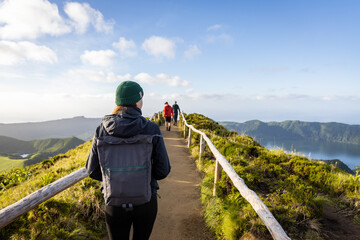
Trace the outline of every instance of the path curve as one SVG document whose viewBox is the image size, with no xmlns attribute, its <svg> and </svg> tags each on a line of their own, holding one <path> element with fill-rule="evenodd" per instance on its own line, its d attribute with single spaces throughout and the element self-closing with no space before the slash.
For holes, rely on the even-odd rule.
<svg viewBox="0 0 360 240">
<path fill-rule="evenodd" d="M 204 239 L 208 240 L 215 239 L 213 235 L 207 228 L 201 214 L 200 190 L 199 187 L 201 180 L 200 173 L 196 170 L 196 166 L 188 151 L 185 139 L 180 137 L 180 133 L 177 127 L 172 126 L 170 131 L 166 131 L 164 125 L 161 128 L 164 138 L 172 169 L 169 175 L 166 179 L 159 181 L 160 189 L 158 193 L 161 197 L 158 201 L 159 208 L 157 217 L 153 231 L 149 240 L 161 240 L 165 239 L 178 240 L 189 240 L 193 239 L 200 240 Z"/>
</svg>

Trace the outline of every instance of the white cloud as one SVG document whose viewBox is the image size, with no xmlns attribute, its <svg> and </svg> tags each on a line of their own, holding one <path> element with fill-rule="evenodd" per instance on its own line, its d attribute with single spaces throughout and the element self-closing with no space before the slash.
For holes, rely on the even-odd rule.
<svg viewBox="0 0 360 240">
<path fill-rule="evenodd" d="M 186 59 L 191 60 L 202 53 L 200 49 L 195 45 L 190 45 L 186 51 L 184 52 L 184 56 Z"/>
<path fill-rule="evenodd" d="M 360 95 L 326 95 L 328 96 L 323 96 L 322 95 L 321 100 L 326 101 L 334 101 L 332 102 L 339 101 L 346 101 L 344 102 L 356 101 L 360 100 Z"/>
<path fill-rule="evenodd" d="M 290 101 L 295 100 L 309 100 L 319 98 L 314 96 L 303 94 L 293 94 L 289 93 L 291 94 L 277 94 L 279 95 L 272 94 L 256 95 L 253 97 L 257 100 L 262 101 L 274 101 L 279 100 L 281 101 L 286 100 Z"/>
<path fill-rule="evenodd" d="M 12 72 L 0 72 L 0 78 L 7 79 L 19 79 L 23 78 L 24 80 L 25 76 L 23 75 L 18 73 Z M 0 61 L 1 63 L 1 59 Z"/>
<path fill-rule="evenodd" d="M 117 55 L 116 54 L 115 52 L 111 50 L 107 50 L 91 51 L 86 50 L 80 57 L 82 61 L 84 64 L 87 63 L 96 66 L 100 66 L 105 67 L 111 65 L 113 62 L 113 57 Z"/>
<path fill-rule="evenodd" d="M 232 95 L 226 94 L 208 93 L 207 94 L 199 93 L 191 93 L 193 94 L 189 94 L 187 98 L 190 98 L 194 100 L 204 99 L 211 100 L 223 100 L 230 97 Z"/>
<path fill-rule="evenodd" d="M 90 25 L 94 26 L 95 30 L 99 32 L 112 32 L 114 21 L 105 21 L 103 15 L 98 10 L 91 8 L 88 3 L 66 2 L 64 9 L 65 13 L 68 15 L 69 19 L 64 19 L 60 14 L 57 5 L 46 0 L 6 0 L 0 3 L 0 38 L 10 40 L 31 39 L 35 39 L 44 35 L 59 36 L 70 32 L 74 29 L 79 33 L 84 33 Z"/>
<path fill-rule="evenodd" d="M 185 87 L 189 85 L 189 82 L 185 80 L 183 80 L 179 77 L 178 76 L 174 76 L 172 77 L 162 73 L 157 75 L 154 77 L 153 77 L 147 73 L 140 73 L 134 77 L 134 80 L 141 82 L 139 83 L 154 84 L 165 84 L 172 87 Z"/>
<path fill-rule="evenodd" d="M 49 93 L 25 91 L 15 91 L 11 92 L 0 92 L 0 101 L 8 101 L 13 104 L 0 104 L 0 112 L 5 112 L 7 116 L 2 117 L 2 121 L 15 122 L 41 121 L 73 117 L 76 116 L 101 117 L 109 113 L 113 110 L 114 102 L 114 93 L 92 94 L 74 94 L 66 92 L 53 92 Z M 24 101 L 28 107 L 24 108 Z"/>
<path fill-rule="evenodd" d="M 111 45 L 116 49 L 118 49 L 123 56 L 136 56 L 136 46 L 134 41 L 132 40 L 127 40 L 123 37 L 120 37 L 119 41 L 117 42 L 115 42 Z"/>
<path fill-rule="evenodd" d="M 164 57 L 171 59 L 175 57 L 176 47 L 176 46 L 175 42 L 169 39 L 163 37 L 155 36 L 151 36 L 151 37 L 147 39 L 143 42 L 142 47 L 149 55 L 152 55 L 159 58 Z"/>
<path fill-rule="evenodd" d="M 73 77 L 80 80 L 99 82 L 116 83 L 128 80 L 132 79 L 130 74 L 121 75 L 117 75 L 112 72 L 107 73 L 107 74 L 102 71 L 98 71 L 82 69 L 77 69 L 75 70 L 71 70 L 70 69 L 69 74 Z"/>
<path fill-rule="evenodd" d="M 220 24 L 217 24 L 213 25 L 207 28 L 208 31 L 217 30 L 222 28 L 224 27 Z"/>
<path fill-rule="evenodd" d="M 5 39 L 11 39 L 16 40 L 25 38 L 30 39 L 34 39 L 45 34 L 55 36 L 71 32 L 71 27 L 66 25 L 59 13 L 57 5 L 45 0 L 4 0 L 0 5 L 0 38 Z"/>
<path fill-rule="evenodd" d="M 49 48 L 44 46 L 40 46 L 26 41 L 18 42 L 4 41 L 0 41 L 0 65 L 8 65 L 8 66 L 27 61 L 36 61 L 49 63 L 53 63 L 57 61 L 57 57 L 56 53 Z"/>
<path fill-rule="evenodd" d="M 160 97 L 162 100 L 175 99 L 182 99 L 183 95 L 177 93 L 173 93 L 171 94 L 165 94 L 160 96 Z M 170 105 L 170 102 L 169 103 Z"/>
<path fill-rule="evenodd" d="M 227 44 L 232 44 L 233 42 L 234 41 L 232 36 L 228 34 L 223 33 L 223 34 L 218 35 L 214 35 L 208 36 L 206 37 L 206 41 L 209 43 L 223 42 Z"/>
<path fill-rule="evenodd" d="M 105 32 L 107 33 L 112 31 L 114 23 L 113 21 L 105 21 L 103 16 L 101 12 L 93 8 L 87 3 L 69 2 L 65 4 L 64 10 L 71 20 L 73 26 L 77 32 L 81 34 L 85 32 L 92 23 L 97 32 Z"/>
</svg>

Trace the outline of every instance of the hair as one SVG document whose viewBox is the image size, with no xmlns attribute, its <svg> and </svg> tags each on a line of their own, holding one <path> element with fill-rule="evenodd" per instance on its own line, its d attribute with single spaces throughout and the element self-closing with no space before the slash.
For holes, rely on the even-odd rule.
<svg viewBox="0 0 360 240">
<path fill-rule="evenodd" d="M 165 102 L 165 104 L 168 104 L 168 102 Z"/>
<path fill-rule="evenodd" d="M 133 104 L 129 105 L 124 105 L 116 106 L 112 113 L 113 114 L 122 113 L 126 111 L 127 111 L 127 110 L 129 106 L 136 107 L 136 104 Z"/>
</svg>

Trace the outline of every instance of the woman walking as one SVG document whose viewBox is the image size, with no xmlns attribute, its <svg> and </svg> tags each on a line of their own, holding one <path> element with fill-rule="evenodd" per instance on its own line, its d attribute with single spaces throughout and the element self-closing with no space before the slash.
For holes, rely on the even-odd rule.
<svg viewBox="0 0 360 240">
<path fill-rule="evenodd" d="M 133 225 L 133 240 L 144 240 L 149 238 L 157 215 L 157 191 L 159 187 L 157 181 L 166 177 L 170 171 L 170 165 L 163 138 L 158 125 L 142 117 L 142 109 L 144 91 L 138 83 L 130 81 L 124 81 L 116 88 L 116 107 L 111 115 L 106 115 L 96 130 L 91 149 L 86 164 L 86 169 L 90 177 L 103 182 L 102 189 L 105 200 L 105 216 L 109 239 L 129 239 L 130 229 Z"/>
</svg>

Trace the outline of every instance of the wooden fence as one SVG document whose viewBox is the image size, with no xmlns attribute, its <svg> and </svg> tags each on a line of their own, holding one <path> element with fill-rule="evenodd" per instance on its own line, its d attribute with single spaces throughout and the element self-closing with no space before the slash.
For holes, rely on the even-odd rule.
<svg viewBox="0 0 360 240">
<path fill-rule="evenodd" d="M 206 142 L 209 148 L 215 157 L 216 158 L 215 173 L 213 193 L 214 197 L 216 194 L 216 185 L 218 181 L 221 177 L 222 170 L 224 170 L 240 193 L 252 206 L 255 211 L 261 219 L 267 228 L 274 239 L 279 240 L 286 240 L 290 239 L 285 232 L 281 226 L 266 206 L 258 196 L 255 192 L 248 188 L 243 179 L 238 176 L 238 175 L 223 155 L 219 152 L 211 141 L 206 134 L 198 130 L 193 126 L 188 124 L 182 112 L 181 111 L 181 116 L 183 121 L 184 129 L 184 138 L 188 137 L 188 147 L 192 146 L 191 145 L 192 139 L 192 133 L 193 131 L 200 134 L 200 146 L 199 159 L 200 165 L 202 165 L 202 161 L 201 157 L 204 151 Z M 187 127 L 188 129 L 188 135 L 187 132 Z"/>
<path fill-rule="evenodd" d="M 2 228 L 9 224 L 27 212 L 34 208 L 38 205 L 54 196 L 64 190 L 78 182 L 88 176 L 88 175 L 84 167 L 38 190 L 29 195 L 22 199 L 0 210 L 0 228 Z M 160 118 L 160 113 L 155 113 L 150 119 L 151 121 Z"/>
<path fill-rule="evenodd" d="M 200 161 L 205 147 L 205 141 L 216 158 L 215 178 L 213 194 L 216 195 L 216 189 L 215 187 L 218 180 L 221 176 L 222 169 L 226 172 L 232 181 L 235 187 L 239 190 L 241 195 L 249 202 L 267 227 L 274 239 L 279 240 L 286 240 L 290 239 L 268 209 L 263 203 L 256 193 L 249 189 L 241 178 L 237 174 L 225 158 L 216 148 L 206 134 L 196 129 L 192 125 L 188 125 L 181 111 L 181 115 L 184 123 L 184 135 L 186 138 L 186 126 L 189 130 L 188 139 L 188 148 L 191 145 L 192 131 L 199 133 L 201 135 L 200 146 Z M 0 210 L 0 229 L 12 222 L 17 218 L 34 208 L 38 205 L 78 182 L 88 176 L 88 175 L 84 167 L 44 187 L 38 190 L 15 203 Z M 156 113 L 149 119 L 152 120 L 160 119 L 160 113 Z"/>
</svg>

